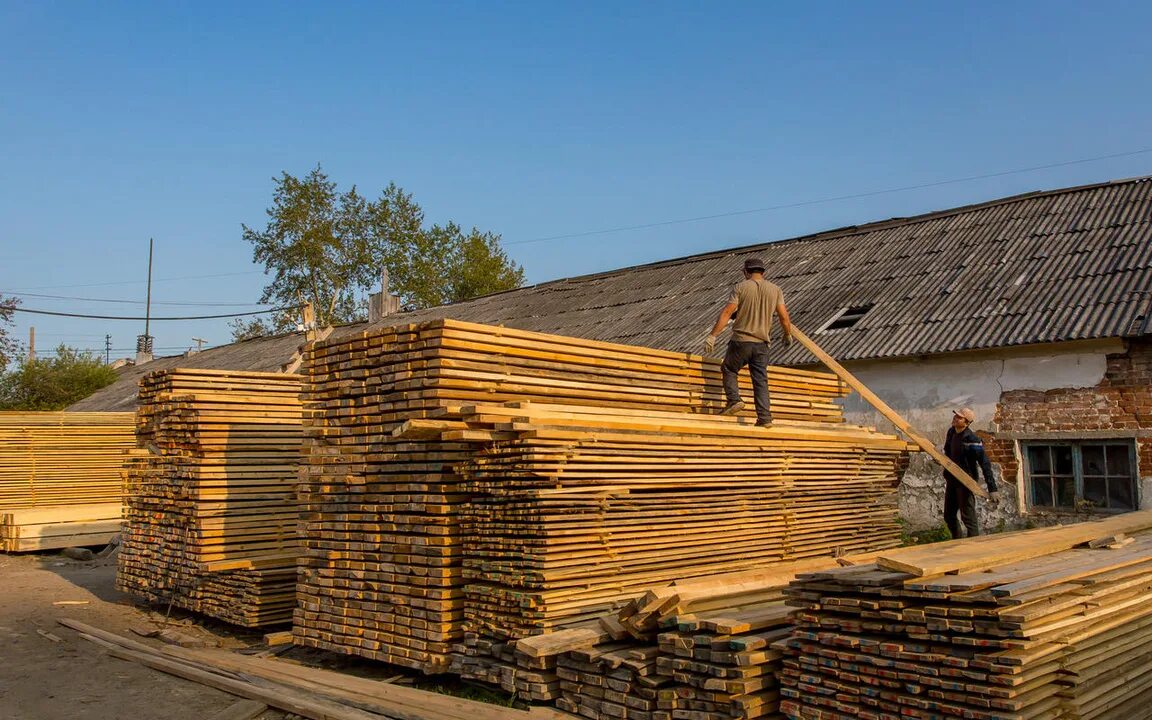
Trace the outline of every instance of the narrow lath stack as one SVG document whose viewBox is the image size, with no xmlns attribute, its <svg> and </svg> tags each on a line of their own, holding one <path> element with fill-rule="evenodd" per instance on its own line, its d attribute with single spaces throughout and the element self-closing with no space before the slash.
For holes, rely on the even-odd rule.
<svg viewBox="0 0 1152 720">
<path fill-rule="evenodd" d="M 0 509 L 119 503 L 123 494 L 121 471 L 125 452 L 135 446 L 133 434 L 133 413 L 11 412 L 0 412 Z"/>
<path fill-rule="evenodd" d="M 295 566 L 299 548 L 296 536 L 298 513 L 294 499 L 301 447 L 300 377 L 285 374 L 177 369 L 149 374 L 141 382 L 136 432 L 140 448 L 126 465 L 128 489 L 122 550 L 119 555 L 118 588 L 153 602 L 166 602 L 243 626 L 266 625 L 290 620 L 295 602 Z"/>
<path fill-rule="evenodd" d="M 804 574 L 790 586 L 790 603 L 803 608 L 794 615 L 798 625 L 791 637 L 775 646 L 788 655 L 781 677 L 785 699 L 781 706 L 788 718 L 913 718 L 962 717 L 977 720 L 1022 720 L 1036 718 L 1104 718 L 1118 720 L 1147 716 L 1152 686 L 1152 539 L 1152 512 L 1144 511 L 1093 523 L 990 536 L 880 554 L 875 564 Z M 1093 540 L 1097 548 L 1071 548 Z"/>
<path fill-rule="evenodd" d="M 759 450 L 785 441 L 743 419 L 704 417 L 723 406 L 719 363 L 697 356 L 442 320 L 371 331 L 317 343 L 305 358 L 306 515 L 296 639 L 300 644 L 361 655 L 435 673 L 446 668 L 454 645 L 463 639 L 466 610 L 474 629 L 503 637 L 571 622 L 628 597 L 621 594 L 652 580 L 629 576 L 632 563 L 682 562 L 706 533 L 702 525 L 726 519 L 745 552 L 760 552 L 762 561 L 795 552 L 891 546 L 896 536 L 890 493 L 895 458 L 908 449 L 903 443 L 857 428 L 846 428 L 835 399 L 847 393 L 838 379 L 822 373 L 772 368 L 769 373 L 775 418 L 800 423 L 790 441 L 805 446 L 761 461 Z M 605 526 L 636 548 L 651 545 L 638 556 L 613 561 L 606 573 L 618 576 L 545 620 L 505 627 L 512 611 L 488 594 L 493 586 L 526 599 L 541 593 L 516 587 L 506 563 L 524 559 L 507 545 L 538 542 L 577 504 L 576 532 L 588 535 L 590 524 L 605 523 L 585 511 L 615 493 Z M 575 492 L 540 491 L 541 478 L 519 480 L 523 497 L 501 495 L 508 471 L 488 444 L 516 440 L 533 462 L 562 463 L 566 479 L 585 473 Z M 524 408 L 494 408 L 503 403 L 527 402 L 542 405 L 585 406 L 579 423 L 562 420 L 552 428 L 505 431 L 489 422 L 491 414 L 505 412 L 499 423 L 536 422 Z M 678 493 L 695 483 L 694 536 L 657 548 L 670 534 L 654 517 L 680 502 Z M 835 529 L 823 524 L 802 494 L 816 490 L 829 493 L 823 500 L 839 514 Z M 693 466 L 672 478 L 660 472 L 687 448 L 698 454 Z M 625 411 L 622 421 L 648 423 L 639 433 L 607 417 L 587 426 L 588 415 Z M 483 528 L 484 537 L 465 544 L 461 524 L 466 511 L 469 532 Z M 846 527 L 857 514 L 874 522 L 861 536 L 858 526 Z M 726 489 L 708 480 L 736 465 L 740 472 L 725 476 Z M 724 423 L 697 438 L 693 423 Z M 487 568 L 504 575 L 492 586 L 483 584 Z M 467 464 L 474 476 L 467 482 L 456 473 Z M 658 412 L 669 414 L 656 428 L 649 422 Z M 866 503 L 849 511 L 849 495 Z M 782 531 L 793 541 L 787 549 L 779 543 Z M 774 482 L 778 492 L 771 498 L 763 492 Z M 730 553 L 717 566 L 739 561 Z M 572 448 L 576 461 L 560 460 Z M 610 436 L 612 446 L 592 447 Z M 854 475 L 836 480 L 847 467 Z M 757 527 L 779 521 L 786 527 Z M 759 551 L 765 541 L 778 547 Z"/>
</svg>

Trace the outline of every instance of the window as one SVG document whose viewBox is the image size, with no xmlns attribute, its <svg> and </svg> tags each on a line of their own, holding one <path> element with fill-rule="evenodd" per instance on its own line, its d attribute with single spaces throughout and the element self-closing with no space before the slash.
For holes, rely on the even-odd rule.
<svg viewBox="0 0 1152 720">
<path fill-rule="evenodd" d="M 828 323 L 821 330 L 821 332 L 850 328 L 854 326 L 873 306 L 873 304 L 867 304 L 865 305 L 855 306 L 846 308 L 841 311 Z"/>
<path fill-rule="evenodd" d="M 1074 509 L 1083 506 L 1111 511 L 1135 510 L 1137 505 L 1135 474 L 1135 450 L 1132 442 L 1101 442 L 1072 441 L 1064 442 L 1024 443 L 1024 449 L 1027 490 L 1030 508 Z"/>
</svg>

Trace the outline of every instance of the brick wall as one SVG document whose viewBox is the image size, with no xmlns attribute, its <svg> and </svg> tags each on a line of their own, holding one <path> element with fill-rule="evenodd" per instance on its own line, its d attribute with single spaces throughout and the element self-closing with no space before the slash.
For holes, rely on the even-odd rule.
<svg viewBox="0 0 1152 720">
<path fill-rule="evenodd" d="M 1018 390 L 1001 393 L 995 417 L 998 433 L 978 433 L 985 438 L 985 446 L 992 462 L 1000 465 L 1007 483 L 1012 483 L 1020 467 L 1012 439 L 1000 437 L 1006 434 L 1068 433 L 1070 439 L 1082 431 L 1108 431 L 1131 432 L 1138 430 L 1152 430 L 1152 340 L 1136 340 L 1129 343 L 1127 352 L 1107 356 L 1106 376 L 1097 386 L 1090 388 L 1069 388 L 1044 391 Z M 1152 474 L 1152 442 L 1137 442 L 1139 472 L 1145 476 Z"/>
</svg>

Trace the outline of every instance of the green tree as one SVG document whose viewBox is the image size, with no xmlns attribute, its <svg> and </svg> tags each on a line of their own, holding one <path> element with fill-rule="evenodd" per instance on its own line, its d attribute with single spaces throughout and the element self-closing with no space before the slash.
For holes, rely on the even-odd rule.
<svg viewBox="0 0 1152 720">
<path fill-rule="evenodd" d="M 89 353 L 82 353 L 75 349 L 62 345 L 57 348 L 55 356 L 22 359 L 14 370 L 0 374 L 0 410 L 60 410 L 117 380 L 117 372 Z"/>
<path fill-rule="evenodd" d="M 500 236 L 475 230 L 465 235 L 455 223 L 425 227 L 423 209 L 395 183 L 389 184 L 373 202 L 360 195 L 355 186 L 343 193 L 319 166 L 301 179 L 284 172 L 277 180 L 266 226 L 260 231 L 243 224 L 243 238 L 253 245 L 254 260 L 263 264 L 271 278 L 260 301 L 292 306 L 305 299 L 313 304 L 318 325 L 364 319 L 367 295 L 376 286 L 383 270 L 388 270 L 391 293 L 399 297 L 404 309 L 416 309 L 519 287 L 524 281 L 523 271 L 500 247 Z M 234 340 L 291 330 L 300 318 L 284 313 L 267 320 L 232 322 Z"/>
<path fill-rule="evenodd" d="M 0 293 L 0 372 L 17 356 L 19 348 L 17 341 L 11 334 L 14 324 L 15 307 L 20 303 L 16 297 L 6 297 Z"/>
</svg>

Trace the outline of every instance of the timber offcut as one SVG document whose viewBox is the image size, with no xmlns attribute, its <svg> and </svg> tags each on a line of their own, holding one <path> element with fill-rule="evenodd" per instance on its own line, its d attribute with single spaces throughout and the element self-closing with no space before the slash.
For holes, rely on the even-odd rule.
<svg viewBox="0 0 1152 720">
<path fill-rule="evenodd" d="M 848 392 L 843 382 L 825 373 L 772 367 L 768 374 L 776 426 L 758 429 L 751 414 L 731 418 L 714 415 L 724 404 L 719 362 L 699 356 L 439 319 L 428 323 L 384 328 L 316 343 L 305 355 L 304 422 L 305 444 L 303 550 L 294 639 L 300 644 L 364 656 L 430 672 L 448 669 L 488 680 L 504 672 L 503 686 L 525 690 L 497 660 L 517 638 L 571 626 L 623 605 L 656 583 L 789 560 L 883 549 L 899 544 L 895 488 L 910 446 L 897 438 L 845 423 L 836 400 Z M 554 672 L 527 678 L 532 697 L 554 697 L 558 686 Z"/>
</svg>

